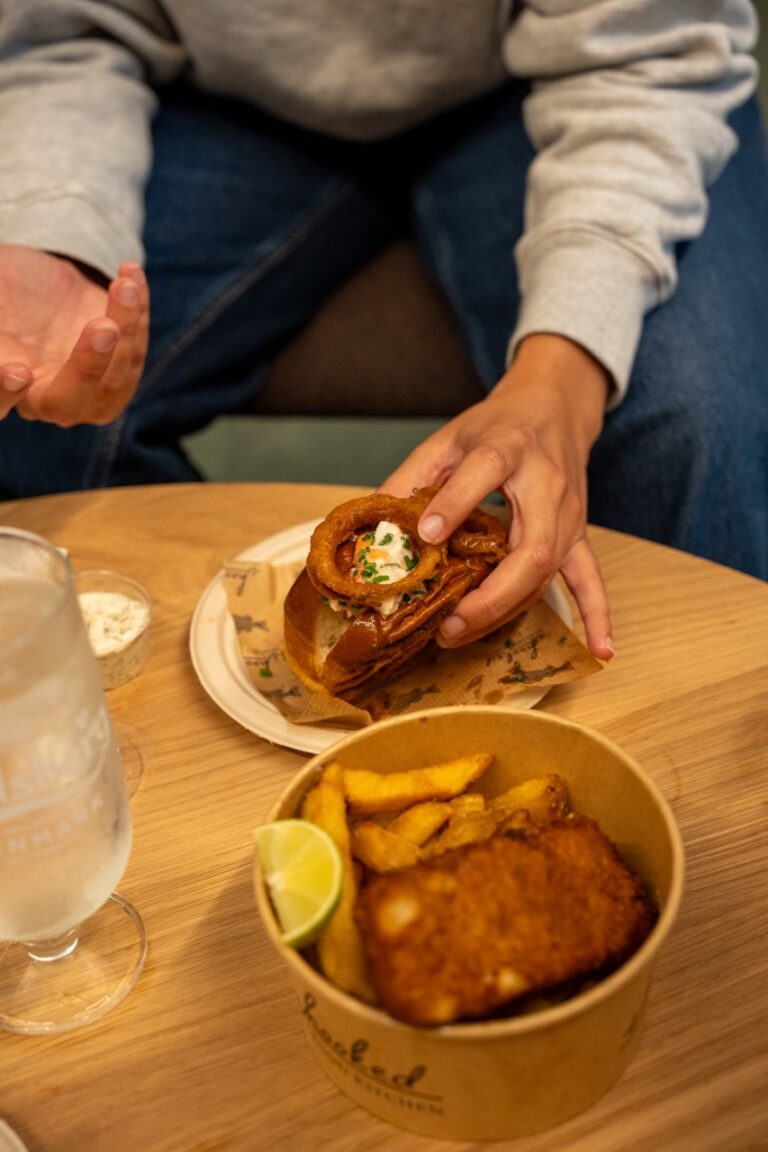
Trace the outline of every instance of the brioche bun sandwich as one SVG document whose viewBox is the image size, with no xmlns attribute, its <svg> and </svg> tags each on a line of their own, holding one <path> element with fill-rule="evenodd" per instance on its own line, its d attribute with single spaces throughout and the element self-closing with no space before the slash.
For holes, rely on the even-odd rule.
<svg viewBox="0 0 768 1152">
<path fill-rule="evenodd" d="M 339 504 L 314 530 L 306 565 L 289 590 L 284 607 L 285 656 L 295 675 L 308 687 L 354 703 L 415 664 L 435 645 L 437 629 L 467 592 L 478 585 L 506 554 L 506 529 L 498 518 L 477 508 L 442 545 L 420 542 L 416 524 L 437 489 L 424 487 L 407 499 L 376 493 Z"/>
</svg>

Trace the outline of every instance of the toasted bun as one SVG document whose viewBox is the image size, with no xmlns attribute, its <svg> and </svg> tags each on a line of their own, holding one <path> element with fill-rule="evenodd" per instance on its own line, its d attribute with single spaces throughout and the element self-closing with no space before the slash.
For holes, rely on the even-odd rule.
<svg viewBox="0 0 768 1152">
<path fill-rule="evenodd" d="M 337 574 L 325 555 L 322 582 L 316 574 L 321 566 L 313 554 L 288 592 L 284 607 L 284 636 L 286 660 L 297 678 L 313 691 L 322 691 L 356 704 L 364 697 L 423 658 L 435 642 L 436 630 L 467 592 L 480 583 L 505 552 L 505 533 L 500 521 L 483 513 L 470 518 L 449 540 L 422 593 L 408 598 L 391 616 L 383 617 L 375 607 L 381 599 L 381 588 L 371 589 L 370 603 L 365 603 L 369 591 L 362 582 L 354 587 L 359 606 L 354 620 L 329 606 Z M 311 551 L 325 540 L 336 562 L 348 540 L 378 522 L 375 496 L 348 502 L 333 511 L 313 535 Z M 413 515 L 413 501 L 396 501 L 393 514 L 393 497 L 387 497 L 387 513 L 397 524 L 397 502 Z M 345 525 L 339 538 L 328 539 L 328 526 Z M 339 585 L 349 592 L 349 571 L 338 574 Z M 423 493 L 417 495 L 420 508 L 427 504 Z"/>
<path fill-rule="evenodd" d="M 284 636 L 286 660 L 294 673 L 300 680 L 313 690 L 325 690 L 324 669 L 326 659 L 350 623 L 324 604 L 308 577 L 307 570 L 303 569 L 288 592 L 284 608 Z"/>
</svg>

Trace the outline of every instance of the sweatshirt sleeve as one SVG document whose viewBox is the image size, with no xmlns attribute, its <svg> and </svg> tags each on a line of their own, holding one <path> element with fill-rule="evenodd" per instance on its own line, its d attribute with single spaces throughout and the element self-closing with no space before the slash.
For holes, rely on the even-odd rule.
<svg viewBox="0 0 768 1152">
<path fill-rule="evenodd" d="M 184 54 L 155 0 L 100 0 L 99 4 L 73 0 L 3 0 L 0 19 L 0 153 L 3 157 L 4 180 L 0 200 L 0 243 L 30 246 L 75 258 L 112 277 L 123 259 L 142 259 L 143 194 L 151 160 L 150 123 L 156 104 L 151 85 L 172 79 L 184 66 Z"/>
<path fill-rule="evenodd" d="M 752 53 L 757 37 L 757 16 L 748 0 L 552 0 L 524 4 L 504 41 L 505 62 L 512 74 L 533 79 L 525 107 L 525 126 L 536 151 L 527 189 L 525 230 L 516 252 L 523 304 L 508 354 L 528 334 L 545 331 L 566 335 L 588 349 L 610 371 L 615 385 L 611 407 L 624 396 L 645 313 L 671 296 L 676 284 L 675 246 L 701 233 L 707 216 L 707 187 L 717 178 L 736 148 L 736 140 L 726 117 L 755 90 L 757 67 Z"/>
</svg>

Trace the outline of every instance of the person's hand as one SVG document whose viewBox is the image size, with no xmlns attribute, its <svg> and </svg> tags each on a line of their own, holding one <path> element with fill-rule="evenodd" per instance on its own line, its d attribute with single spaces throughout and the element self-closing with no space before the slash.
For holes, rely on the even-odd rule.
<svg viewBox="0 0 768 1152">
<path fill-rule="evenodd" d="M 481 501 L 494 491 L 502 492 L 511 514 L 509 554 L 478 588 L 465 595 L 453 615 L 443 622 L 438 639 L 442 647 L 453 647 L 480 638 L 540 599 L 559 570 L 574 596 L 583 620 L 588 647 L 597 657 L 608 661 L 613 655 L 608 601 L 599 566 L 587 537 L 586 469 L 591 448 L 601 429 L 610 377 L 600 364 L 577 344 L 554 334 L 528 336 L 520 345 L 513 363 L 488 397 L 459 415 L 418 446 L 380 488 L 402 498 L 418 487 L 435 485 L 440 488 L 420 518 L 419 533 L 426 542 L 442 543 Z"/>
<path fill-rule="evenodd" d="M 69 260 L 32 249 L 15 246 L 0 246 L 0 419 L 14 407 L 24 419 L 46 421 L 66 428 L 79 423 L 101 425 L 111 422 L 124 410 L 138 384 L 147 350 L 149 317 L 149 298 L 146 278 L 136 262 L 125 262 L 108 288 L 103 286 Z"/>
</svg>

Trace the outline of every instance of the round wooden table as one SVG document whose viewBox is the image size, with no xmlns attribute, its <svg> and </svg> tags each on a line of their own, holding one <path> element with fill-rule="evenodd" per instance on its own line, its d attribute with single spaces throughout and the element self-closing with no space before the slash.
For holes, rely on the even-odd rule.
<svg viewBox="0 0 768 1152">
<path fill-rule="evenodd" d="M 258 920 L 252 893 L 252 831 L 307 755 L 273 745 L 241 727 L 214 704 L 197 681 L 189 656 L 189 622 L 201 595 L 227 559 L 271 534 L 320 515 L 360 490 L 332 486 L 235 484 L 170 486 L 99 491 L 0 504 L 0 523 L 24 527 L 69 548 L 74 569 L 113 568 L 136 577 L 149 588 L 155 607 L 149 663 L 135 680 L 108 695 L 116 719 L 131 724 L 146 756 L 143 780 L 132 799 L 135 824 L 133 852 L 119 890 L 140 909 L 149 939 L 149 958 L 140 982 L 120 1007 L 89 1028 L 55 1037 L 1 1036 L 0 1112 L 33 1152 L 312 1152 L 420 1152 L 445 1146 L 388 1126 L 351 1103 L 319 1072 L 301 1031 L 293 989 Z M 617 533 L 592 531 L 611 599 L 617 657 L 603 672 L 552 690 L 538 707 L 597 728 L 636 757 L 661 787 L 676 814 L 687 850 L 687 882 L 681 915 L 657 966 L 641 1049 L 621 1080 L 597 1105 L 564 1126 L 513 1144 L 530 1152 L 751 1152 L 768 1147 L 768 732 L 768 598 L 764 584 L 727 569 Z"/>
</svg>

